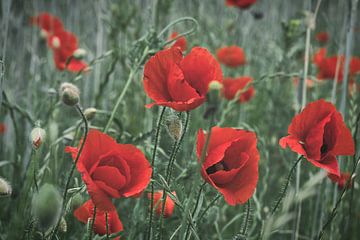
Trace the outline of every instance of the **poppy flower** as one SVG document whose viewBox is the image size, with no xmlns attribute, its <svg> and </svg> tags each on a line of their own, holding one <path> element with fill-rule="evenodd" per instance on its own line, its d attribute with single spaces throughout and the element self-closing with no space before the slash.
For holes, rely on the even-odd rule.
<svg viewBox="0 0 360 240">
<path fill-rule="evenodd" d="M 0 123 L 0 134 L 4 134 L 6 130 L 6 125 L 2 123 Z"/>
<path fill-rule="evenodd" d="M 315 37 L 317 41 L 321 43 L 325 43 L 328 42 L 329 38 L 329 34 L 326 32 L 321 32 L 317 33 Z"/>
<path fill-rule="evenodd" d="M 87 224 L 89 220 L 92 220 L 94 212 L 94 203 L 90 200 L 88 200 L 88 201 L 74 211 L 74 216 L 80 221 L 86 224 Z M 107 212 L 108 224 L 108 233 L 111 234 L 117 233 L 123 230 L 123 226 L 115 209 L 111 211 Z M 105 235 L 106 233 L 106 212 L 103 211 L 97 208 L 96 213 L 94 225 L 93 229 L 96 234 L 101 235 Z M 120 237 L 118 237 L 114 239 L 120 239 Z"/>
<path fill-rule="evenodd" d="M 219 61 L 221 63 L 229 67 L 237 67 L 246 63 L 245 55 L 243 49 L 235 45 L 231 46 L 229 46 L 223 47 L 218 49 L 216 54 Z"/>
<path fill-rule="evenodd" d="M 327 53 L 327 52 L 326 48 L 319 48 L 317 52 L 314 54 L 313 59 L 314 64 L 318 66 L 318 64 L 319 66 L 326 57 Z"/>
<path fill-rule="evenodd" d="M 163 191 L 161 190 L 154 192 L 154 199 L 153 206 L 156 207 L 156 213 L 160 216 L 162 212 L 162 210 L 163 202 L 162 204 Z M 165 219 L 166 218 L 172 216 L 174 209 L 174 202 L 168 194 L 166 197 L 166 199 L 165 206 L 163 215 Z M 151 193 L 148 193 L 147 197 L 149 198 L 147 199 L 151 199 Z M 175 191 L 171 193 L 174 195 L 176 195 Z"/>
<path fill-rule="evenodd" d="M 303 110 L 303 111 L 294 117 L 288 129 L 289 135 L 280 139 L 279 143 L 282 148 L 289 146 L 291 150 L 305 157 L 310 162 L 317 167 L 321 168 L 332 174 L 339 176 L 340 174 L 339 168 L 336 156 L 341 155 L 354 155 L 355 151 L 354 144 L 350 130 L 347 128 L 341 115 L 336 109 L 334 105 L 321 99 L 317 101 L 308 104 Z"/>
<path fill-rule="evenodd" d="M 229 6 L 234 6 L 239 8 L 244 9 L 248 8 L 256 2 L 256 0 L 226 0 L 226 5 Z"/>
<path fill-rule="evenodd" d="M 45 37 L 49 37 L 55 34 L 55 33 L 63 31 L 64 27 L 62 22 L 58 17 L 54 16 L 49 13 L 45 12 L 43 12 L 36 16 L 30 18 L 30 22 L 35 25 L 39 26 L 40 29 L 44 31 L 45 35 Z"/>
<path fill-rule="evenodd" d="M 312 88 L 314 85 L 314 81 L 310 79 L 306 79 L 306 84 L 307 88 Z M 298 77 L 294 77 L 293 79 L 293 83 L 295 87 L 297 87 L 300 81 L 300 78 Z"/>
<path fill-rule="evenodd" d="M 66 31 L 61 31 L 52 36 L 48 38 L 48 42 L 49 46 L 53 49 L 54 53 L 54 59 L 56 67 L 60 70 L 66 69 L 72 72 L 78 72 L 85 69 L 88 65 L 86 63 L 73 57 L 73 53 L 78 49 L 78 42 L 77 38 L 73 33 Z"/>
<path fill-rule="evenodd" d="M 150 181 L 152 170 L 149 163 L 142 152 L 134 146 L 130 144 L 118 144 L 109 136 L 97 130 L 92 129 L 90 130 L 76 167 L 81 174 L 83 180 L 87 187 L 88 192 L 95 205 L 101 210 L 108 211 L 113 210 L 113 205 L 110 198 L 130 197 L 140 193 L 146 188 Z M 72 154 L 73 159 L 75 159 L 79 149 L 72 147 L 66 147 L 65 151 Z"/>
<path fill-rule="evenodd" d="M 185 37 L 181 37 L 179 38 L 173 43 L 172 47 L 179 47 L 183 52 L 187 50 L 187 41 Z M 179 34 L 177 32 L 173 32 L 170 36 L 169 40 L 175 39 Z"/>
<path fill-rule="evenodd" d="M 346 185 L 347 182 L 351 176 L 352 175 L 348 172 L 342 172 L 340 175 L 340 176 L 332 174 L 328 174 L 329 179 L 333 182 L 337 184 L 340 189 L 343 189 Z M 352 180 L 347 187 L 347 189 L 350 189 L 352 186 Z"/>
<path fill-rule="evenodd" d="M 178 48 L 171 48 L 159 51 L 145 64 L 144 71 L 144 90 L 149 97 L 156 102 L 147 105 L 148 108 L 154 105 L 166 106 L 178 111 L 189 111 L 201 105 L 206 99 L 209 83 L 214 80 L 222 82 L 222 72 L 219 64 L 206 48 L 194 47 L 189 54 L 183 57 L 181 50 Z"/>
<path fill-rule="evenodd" d="M 223 195 L 226 202 L 231 205 L 244 204 L 254 193 L 258 180 L 258 163 L 260 156 L 256 146 L 257 142 L 255 133 L 248 131 L 238 129 L 214 127 L 212 129 L 209 143 L 204 161 L 200 164 L 202 165 L 201 174 L 205 181 L 209 183 L 219 191 Z M 197 152 L 198 161 L 200 161 L 204 145 L 207 137 L 207 133 L 200 129 L 197 136 Z"/>
<path fill-rule="evenodd" d="M 247 85 L 252 83 L 253 78 L 246 76 L 242 76 L 244 77 L 232 78 L 227 78 L 223 80 L 223 93 L 226 99 L 231 100 L 236 96 L 237 92 L 243 90 Z M 255 94 L 255 90 L 253 86 L 251 85 L 245 92 L 241 93 L 239 98 L 239 102 L 246 102 L 250 100 L 254 95 Z"/>
</svg>

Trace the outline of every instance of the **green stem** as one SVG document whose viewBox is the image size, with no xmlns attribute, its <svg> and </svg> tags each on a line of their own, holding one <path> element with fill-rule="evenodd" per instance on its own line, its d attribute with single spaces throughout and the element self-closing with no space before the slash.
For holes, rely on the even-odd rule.
<svg viewBox="0 0 360 240">
<path fill-rule="evenodd" d="M 63 195 L 61 213 L 56 225 L 55 226 L 54 230 L 52 232 L 50 239 L 54 239 L 53 238 L 57 231 L 58 230 L 61 219 L 62 215 L 63 216 L 67 201 L 67 195 L 71 180 L 78 161 L 85 144 L 87 138 L 88 132 L 88 123 L 86 118 L 79 105 L 75 105 L 75 107 L 80 114 L 83 120 L 85 129 L 84 130 L 84 136 L 82 141 L 78 152 L 67 179 Z"/>
<path fill-rule="evenodd" d="M 148 54 L 149 49 L 150 48 L 146 47 L 140 59 L 131 70 L 125 85 L 117 100 L 117 101 L 112 111 L 109 119 L 103 131 L 105 133 L 108 131 L 114 119 L 116 113 L 127 91 L 133 79 L 135 74 Z"/>
<path fill-rule="evenodd" d="M 97 207 L 95 205 L 94 207 L 93 211 L 94 210 L 92 219 L 91 224 L 91 226 L 89 230 L 89 240 L 92 240 L 92 234 L 94 230 L 94 225 L 96 218 Z"/>
<path fill-rule="evenodd" d="M 246 217 L 244 223 L 244 227 L 242 233 L 242 235 L 246 236 L 244 235 L 246 235 L 247 227 L 249 221 L 250 213 L 250 207 L 251 209 L 250 203 L 250 199 L 247 201 L 246 210 L 247 208 L 246 213 Z"/>
<path fill-rule="evenodd" d="M 200 215 L 198 219 L 199 221 L 204 217 L 207 212 L 215 203 L 222 195 L 220 194 L 218 194 L 209 204 L 205 209 L 201 215 Z"/>
<path fill-rule="evenodd" d="M 164 115 L 166 108 L 167 107 L 163 107 L 159 117 L 156 130 L 154 147 L 152 156 L 151 165 L 151 166 L 153 170 L 151 175 L 151 179 L 153 180 L 154 176 L 154 167 L 156 156 L 156 152 L 158 144 L 161 126 L 162 119 Z M 154 185 L 153 181 L 151 181 L 151 193 L 150 206 L 149 225 L 148 223 L 147 239 L 150 240 L 151 238 L 152 228 L 152 224 L 154 205 L 153 207 L 154 199 Z"/>
<path fill-rule="evenodd" d="M 106 224 L 106 239 L 109 239 L 109 231 L 108 216 L 108 212 L 105 212 Z"/>
<path fill-rule="evenodd" d="M 275 205 L 275 206 L 271 212 L 271 215 L 275 215 L 274 214 L 279 206 L 286 193 L 288 187 L 290 182 L 291 176 L 292 176 L 294 171 L 296 168 L 296 167 L 303 157 L 304 156 L 300 156 L 296 161 L 292 167 L 288 175 L 285 186 L 280 196 Z"/>
</svg>

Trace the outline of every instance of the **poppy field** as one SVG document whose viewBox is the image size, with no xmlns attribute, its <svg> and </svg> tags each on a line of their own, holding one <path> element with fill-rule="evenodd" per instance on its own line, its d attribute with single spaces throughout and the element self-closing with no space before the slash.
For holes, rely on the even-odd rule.
<svg viewBox="0 0 360 240">
<path fill-rule="evenodd" d="M 360 7 L 359 0 L 178 0 L 36 1 L 2 0 L 0 7 L 0 240 L 25 239 L 55 240 L 60 239 L 106 239 L 257 240 L 274 239 L 311 240 L 315 239 L 350 240 L 360 239 L 359 148 L 360 102 Z"/>
</svg>

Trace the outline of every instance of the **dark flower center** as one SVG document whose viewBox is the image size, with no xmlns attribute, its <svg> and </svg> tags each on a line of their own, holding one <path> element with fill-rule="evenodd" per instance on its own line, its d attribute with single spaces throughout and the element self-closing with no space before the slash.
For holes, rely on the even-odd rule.
<svg viewBox="0 0 360 240">
<path fill-rule="evenodd" d="M 220 162 L 213 165 L 206 169 L 207 174 L 212 174 L 218 171 L 223 170 L 228 171 L 229 169 L 225 163 L 224 161 L 220 161 Z"/>
<path fill-rule="evenodd" d="M 325 154 L 327 152 L 328 148 L 329 147 L 325 144 L 323 144 L 320 150 L 321 152 L 321 154 Z"/>
</svg>

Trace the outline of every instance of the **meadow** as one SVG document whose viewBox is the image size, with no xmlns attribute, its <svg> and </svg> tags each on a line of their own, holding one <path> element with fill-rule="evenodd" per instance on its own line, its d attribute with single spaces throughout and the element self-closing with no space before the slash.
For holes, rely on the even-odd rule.
<svg viewBox="0 0 360 240">
<path fill-rule="evenodd" d="M 25 239 L 183 239 L 255 240 L 275 239 L 310 240 L 315 239 L 354 240 L 360 237 L 359 163 L 360 85 L 360 5 L 357 0 L 108 0 L 99 1 L 1 0 L 0 8 L 0 240 Z"/>
</svg>

